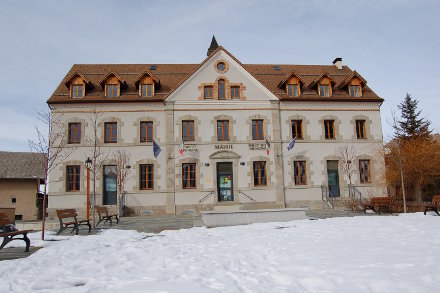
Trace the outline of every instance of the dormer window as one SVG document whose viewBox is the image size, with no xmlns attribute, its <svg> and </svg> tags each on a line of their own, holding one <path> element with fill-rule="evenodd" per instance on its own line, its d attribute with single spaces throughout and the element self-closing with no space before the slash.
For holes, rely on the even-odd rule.
<svg viewBox="0 0 440 293">
<path fill-rule="evenodd" d="M 287 87 L 287 93 L 289 97 L 295 97 L 299 96 L 299 85 L 297 84 L 288 84 Z"/>
<path fill-rule="evenodd" d="M 350 95 L 350 96 L 355 97 L 359 97 L 361 96 L 360 91 L 360 86 L 358 85 L 350 85 L 349 89 Z"/>
<path fill-rule="evenodd" d="M 142 84 L 141 87 L 141 96 L 144 97 L 152 97 L 153 95 L 153 84 Z"/>
<path fill-rule="evenodd" d="M 104 89 L 105 93 L 105 97 L 113 98 L 121 96 L 120 95 L 122 90 L 127 88 L 127 84 L 125 80 L 120 77 L 116 72 L 112 71 L 111 71 L 104 76 L 100 82 L 101 87 Z"/>
<path fill-rule="evenodd" d="M 284 80 L 281 81 L 278 85 L 278 87 L 285 90 L 288 97 L 299 97 L 301 94 L 301 87 L 304 83 L 304 82 L 300 77 L 298 74 L 293 71 L 288 75 L 286 76 Z"/>
<path fill-rule="evenodd" d="M 362 97 L 362 95 L 363 87 L 367 84 L 366 80 L 355 71 L 352 71 L 354 72 L 350 75 L 340 83 L 338 87 L 343 90 L 347 92 L 351 97 Z"/>
<path fill-rule="evenodd" d="M 135 82 L 136 90 L 137 88 L 139 92 L 139 96 L 144 97 L 153 97 L 160 88 L 161 87 L 160 80 L 154 75 L 149 71 L 147 70 L 140 74 Z M 152 68 L 157 71 L 157 66 L 153 67 L 150 67 L 150 70 L 154 70 Z"/>
<path fill-rule="evenodd" d="M 106 97 L 118 97 L 118 84 L 106 84 Z"/>
<path fill-rule="evenodd" d="M 64 83 L 67 88 L 69 89 L 70 97 L 73 98 L 81 98 L 85 96 L 86 92 L 86 90 L 93 88 L 93 84 L 83 75 L 78 71 L 77 71 L 70 75 L 70 76 Z"/>
<path fill-rule="evenodd" d="M 74 98 L 79 98 L 83 97 L 83 87 L 84 89 L 83 85 L 72 85 L 71 88 L 71 96 Z"/>
<path fill-rule="evenodd" d="M 327 84 L 320 84 L 319 89 L 319 93 L 321 97 L 328 97 L 330 96 L 330 92 L 329 85 Z"/>
</svg>

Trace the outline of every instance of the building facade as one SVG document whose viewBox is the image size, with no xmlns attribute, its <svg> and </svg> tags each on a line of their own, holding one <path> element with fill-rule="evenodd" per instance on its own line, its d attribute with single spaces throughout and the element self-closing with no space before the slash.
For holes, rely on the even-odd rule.
<svg viewBox="0 0 440 293">
<path fill-rule="evenodd" d="M 175 214 L 196 213 L 205 210 L 239 207 L 245 209 L 307 206 L 311 208 L 323 208 L 322 192 L 326 187 L 332 197 L 348 197 L 348 180 L 339 161 L 338 149 L 347 145 L 354 150 L 355 173 L 351 182 L 364 194 L 380 194 L 383 188 L 376 179 L 383 170 L 383 155 L 377 155 L 377 150 L 382 148 L 382 133 L 380 109 L 383 100 L 374 93 L 360 74 L 343 65 L 340 57 L 331 65 L 265 65 L 243 64 L 214 40 L 204 61 L 199 64 L 74 65 L 48 101 L 54 119 L 59 119 L 68 135 L 66 148 L 76 148 L 69 158 L 50 174 L 49 215 L 57 208 L 72 207 L 84 212 L 86 204 L 86 168 L 84 162 L 89 157 L 95 160 L 97 168 L 96 187 L 96 204 L 115 205 L 123 204 L 137 214 Z M 117 188 L 123 166 L 117 163 L 118 151 L 126 153 L 129 159 L 124 169 L 127 176 L 122 200 L 118 195 Z M 100 158 L 94 157 L 94 140 L 99 148 Z M 155 158 L 153 142 L 157 144 L 162 151 Z M 294 137 L 296 142 L 292 150 L 286 150 Z"/>
</svg>

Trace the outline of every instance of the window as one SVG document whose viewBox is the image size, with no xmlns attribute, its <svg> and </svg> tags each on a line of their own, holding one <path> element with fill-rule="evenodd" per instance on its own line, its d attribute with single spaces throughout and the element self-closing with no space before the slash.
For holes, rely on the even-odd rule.
<svg viewBox="0 0 440 293">
<path fill-rule="evenodd" d="M 370 173 L 370 161 L 368 160 L 359 160 L 359 164 L 360 182 L 363 183 L 367 183 L 371 182 Z"/>
<path fill-rule="evenodd" d="M 293 120 L 291 121 L 292 133 L 292 139 L 295 138 L 299 139 L 303 139 L 302 128 L 302 120 Z"/>
<path fill-rule="evenodd" d="M 68 137 L 69 135 L 68 143 L 71 144 L 79 144 L 81 141 L 81 123 L 69 123 L 68 126 Z"/>
<path fill-rule="evenodd" d="M 320 87 L 320 96 L 323 97 L 328 97 L 330 96 L 329 85 L 323 84 L 321 84 Z"/>
<path fill-rule="evenodd" d="M 66 184 L 66 191 L 79 191 L 80 189 L 80 167 L 79 165 L 76 165 L 72 166 L 67 166 L 66 175 L 67 173 Z"/>
<path fill-rule="evenodd" d="M 11 199 L 11 203 L 16 203 L 16 197 L 12 197 Z"/>
<path fill-rule="evenodd" d="M 194 130 L 194 121 L 192 120 L 188 120 L 186 121 L 182 121 L 182 137 L 184 141 L 195 141 Z"/>
<path fill-rule="evenodd" d="M 234 99 L 240 99 L 240 87 L 238 86 L 231 86 L 231 98 Z"/>
<path fill-rule="evenodd" d="M 204 98 L 207 99 L 212 99 L 213 97 L 213 87 L 211 86 L 204 86 Z"/>
<path fill-rule="evenodd" d="M 353 97 L 360 97 L 360 86 L 358 85 L 350 85 L 349 92 L 350 90 L 350 95 Z"/>
<path fill-rule="evenodd" d="M 254 185 L 255 186 L 265 186 L 267 185 L 266 170 L 266 162 L 264 161 L 256 161 L 254 162 L 253 163 Z"/>
<path fill-rule="evenodd" d="M 83 85 L 72 85 L 72 97 L 75 98 L 79 98 L 83 96 Z"/>
<path fill-rule="evenodd" d="M 106 96 L 109 97 L 116 97 L 118 96 L 117 91 L 118 93 L 118 85 L 116 84 L 108 84 L 106 85 L 107 89 Z"/>
<path fill-rule="evenodd" d="M 294 177 L 295 185 L 305 185 L 307 184 L 306 175 L 306 161 L 294 161 Z"/>
<path fill-rule="evenodd" d="M 141 122 L 140 125 L 140 142 L 152 142 L 153 140 L 153 122 Z"/>
<path fill-rule="evenodd" d="M 225 87 L 225 81 L 224 79 L 220 79 L 218 82 L 218 99 L 224 99 L 226 98 Z"/>
<path fill-rule="evenodd" d="M 356 131 L 357 139 L 366 139 L 365 122 L 365 120 L 356 120 Z"/>
<path fill-rule="evenodd" d="M 324 120 L 325 135 L 325 139 L 335 139 L 334 124 L 334 120 Z"/>
<path fill-rule="evenodd" d="M 117 141 L 117 123 L 115 122 L 108 122 L 106 123 L 105 124 L 105 143 L 116 143 Z"/>
<path fill-rule="evenodd" d="M 140 189 L 143 190 L 154 189 L 154 165 L 152 164 L 141 164 L 140 167 Z"/>
<path fill-rule="evenodd" d="M 217 69 L 220 71 L 224 71 L 226 67 L 226 66 L 224 62 L 219 62 L 217 65 Z"/>
<path fill-rule="evenodd" d="M 141 91 L 142 97 L 152 97 L 153 95 L 153 85 L 151 84 L 142 84 L 141 87 Z"/>
<path fill-rule="evenodd" d="M 255 140 L 263 140 L 264 138 L 263 124 L 263 120 L 252 120 L 252 139 Z"/>
<path fill-rule="evenodd" d="M 196 187 L 196 164 L 194 163 L 183 163 L 182 166 L 182 185 L 183 189 L 197 188 Z"/>
<path fill-rule="evenodd" d="M 229 141 L 229 121 L 225 120 L 219 121 L 221 120 L 217 121 L 217 137 L 218 141 Z"/>
<path fill-rule="evenodd" d="M 299 96 L 299 88 L 298 84 L 288 84 L 287 88 L 288 92 L 288 96 L 292 97 L 296 97 Z"/>
</svg>

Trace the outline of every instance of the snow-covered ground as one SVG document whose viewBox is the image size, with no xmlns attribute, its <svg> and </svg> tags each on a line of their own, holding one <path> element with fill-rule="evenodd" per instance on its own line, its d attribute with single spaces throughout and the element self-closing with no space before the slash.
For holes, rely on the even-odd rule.
<svg viewBox="0 0 440 293">
<path fill-rule="evenodd" d="M 255 292 L 440 292 L 440 217 L 418 213 L 396 216 L 363 216 L 351 218 L 337 218 L 321 220 L 304 220 L 285 223 L 269 223 L 211 229 L 195 228 L 176 231 L 165 231 L 159 234 L 147 234 L 134 231 L 107 230 L 98 235 L 58 237 L 49 234 L 49 239 L 61 241 L 46 241 L 43 248 L 27 258 L 0 262 L 0 292 L 7 292 Z M 34 233 L 31 238 L 37 239 L 40 233 Z M 33 240 L 33 244 L 42 245 L 41 241 Z"/>
</svg>

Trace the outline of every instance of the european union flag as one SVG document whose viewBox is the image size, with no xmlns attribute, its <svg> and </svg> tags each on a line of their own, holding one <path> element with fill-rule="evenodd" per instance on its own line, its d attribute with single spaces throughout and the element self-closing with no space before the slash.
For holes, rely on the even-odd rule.
<svg viewBox="0 0 440 293">
<path fill-rule="evenodd" d="M 294 138 L 293 139 L 289 144 L 287 147 L 287 150 L 290 151 L 294 146 L 296 141 L 296 137 Z"/>
<path fill-rule="evenodd" d="M 161 149 L 159 145 L 153 140 L 153 153 L 155 158 L 157 158 L 161 151 Z"/>
</svg>

